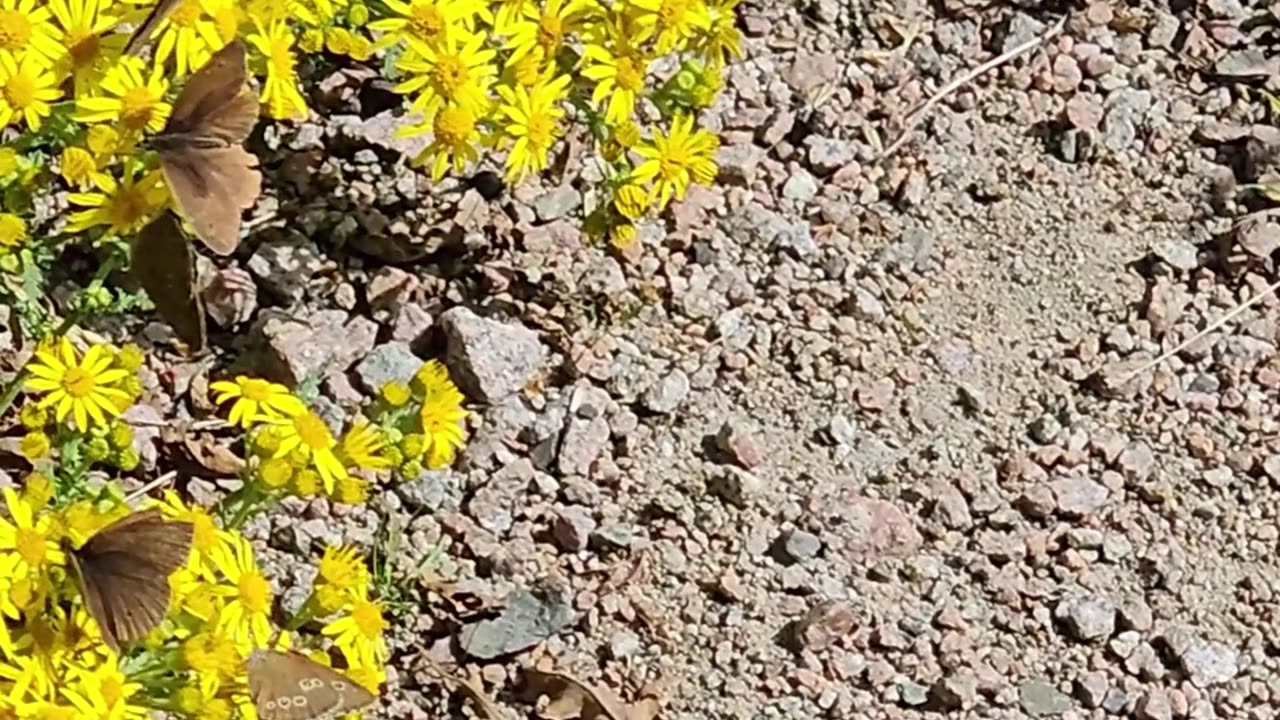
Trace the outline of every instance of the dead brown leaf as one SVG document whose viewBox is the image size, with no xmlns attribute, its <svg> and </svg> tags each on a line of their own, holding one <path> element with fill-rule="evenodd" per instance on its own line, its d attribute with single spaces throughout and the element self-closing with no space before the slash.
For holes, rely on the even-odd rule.
<svg viewBox="0 0 1280 720">
<path fill-rule="evenodd" d="M 417 655 L 419 659 L 425 661 L 442 681 L 463 691 L 479 709 L 480 715 L 488 720 L 508 720 L 508 716 L 484 691 L 478 668 L 471 668 L 466 678 L 456 675 L 445 668 L 424 651 Z"/>
<path fill-rule="evenodd" d="M 245 467 L 245 461 L 225 445 L 221 443 L 213 436 L 209 434 L 185 435 L 181 440 L 189 456 L 199 465 L 210 472 L 220 476 L 239 476 Z"/>
<path fill-rule="evenodd" d="M 523 670 L 531 700 L 536 701 L 538 696 L 546 694 L 551 700 L 539 714 L 545 720 L 653 720 L 660 713 L 660 705 L 657 698 L 642 691 L 642 697 L 634 703 L 628 704 L 610 688 L 585 682 L 570 674 L 552 669 L 549 661 L 540 664 L 538 668 L 527 668 Z"/>
</svg>

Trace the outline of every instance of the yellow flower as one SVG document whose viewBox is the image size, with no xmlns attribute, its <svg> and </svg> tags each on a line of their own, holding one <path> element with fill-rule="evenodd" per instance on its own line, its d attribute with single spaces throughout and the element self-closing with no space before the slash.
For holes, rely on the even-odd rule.
<svg viewBox="0 0 1280 720">
<path fill-rule="evenodd" d="M 163 63 L 158 61 L 153 67 L 149 78 L 144 78 L 142 61 L 137 57 L 124 58 L 107 73 L 101 84 L 102 95 L 88 97 L 77 97 L 73 119 L 83 123 L 118 122 L 123 131 L 135 138 L 141 136 L 144 131 L 158 132 L 163 128 L 171 109 L 170 105 L 162 100 L 168 88 Z"/>
<path fill-rule="evenodd" d="M 333 586 L 344 592 L 350 592 L 365 587 L 369 580 L 369 573 L 358 549 L 348 545 L 341 546 L 327 546 L 318 565 L 319 580 L 325 584 Z"/>
<path fill-rule="evenodd" d="M 42 0 L 0 0 L 0 59 L 7 58 L 11 61 L 27 55 L 44 67 L 48 67 L 66 51 L 58 41 L 56 29 L 51 21 L 50 10 Z"/>
<path fill-rule="evenodd" d="M 92 94 L 108 69 L 121 54 L 127 37 L 119 33 L 109 33 L 121 19 L 112 12 L 112 0 L 48 0 L 48 6 L 61 29 L 59 43 L 66 51 L 57 64 L 58 75 L 73 75 L 76 97 Z"/>
<path fill-rule="evenodd" d="M 159 25 L 154 56 L 154 64 L 157 69 L 163 68 L 170 56 L 174 56 L 177 75 L 184 76 L 201 67 L 224 43 L 217 24 L 209 11 L 217 4 L 215 0 L 182 0 L 169 17 Z"/>
<path fill-rule="evenodd" d="M 647 37 L 657 31 L 656 52 L 660 55 L 665 55 L 686 45 L 698 31 L 705 31 L 711 27 L 711 17 L 702 0 L 626 0 L 633 11 L 630 15 L 636 28 Z"/>
<path fill-rule="evenodd" d="M 429 120 L 446 104 L 452 104 L 468 111 L 473 118 L 484 116 L 489 103 L 487 91 L 497 73 L 492 63 L 497 54 L 494 50 L 484 48 L 484 35 L 468 35 L 459 31 L 447 33 L 437 44 L 429 44 L 414 37 L 408 37 L 409 50 L 397 60 L 397 69 L 410 77 L 395 88 L 402 94 L 419 93 L 411 105 L 411 111 L 420 113 Z"/>
<path fill-rule="evenodd" d="M 224 635 L 206 630 L 187 638 L 182 644 L 182 655 L 187 667 L 199 674 L 223 682 L 232 681 L 241 670 L 242 662 L 238 649 L 232 639 Z"/>
<path fill-rule="evenodd" d="M 236 400 L 231 409 L 227 422 L 247 430 L 258 420 L 278 420 L 307 412 L 306 406 L 284 386 L 261 379 L 238 375 L 234 381 L 217 381 L 210 384 L 210 390 L 217 393 L 214 401 L 220 405 L 232 399 Z"/>
<path fill-rule="evenodd" d="M 504 47 L 512 52 L 508 63 L 516 62 L 538 49 L 548 58 L 555 58 L 562 46 L 566 36 L 576 33 L 580 25 L 598 5 L 594 0 L 545 0 L 539 3 L 528 2 L 521 5 L 519 11 L 512 16 L 502 32 L 510 36 Z"/>
<path fill-rule="evenodd" d="M 285 458 L 268 458 L 259 469 L 259 476 L 266 487 L 275 490 L 286 487 L 292 480 L 294 469 Z"/>
<path fill-rule="evenodd" d="M 726 62 L 732 58 L 743 58 L 740 32 L 737 27 L 736 8 L 741 0 L 705 0 L 710 17 L 709 26 L 697 33 L 694 45 L 704 61 L 714 68 L 723 68 Z"/>
<path fill-rule="evenodd" d="M 283 19 L 265 28 L 258 26 L 257 33 L 248 35 L 248 40 L 266 59 L 267 74 L 263 85 L 261 101 L 273 119 L 306 118 L 308 111 L 307 105 L 298 88 L 298 80 L 295 68 L 295 58 L 292 48 L 295 34 Z"/>
<path fill-rule="evenodd" d="M 704 130 L 694 130 L 694 117 L 682 114 L 673 119 L 670 133 L 665 137 L 657 131 L 652 143 L 642 143 L 634 151 L 646 159 L 633 170 L 629 182 L 637 183 L 657 182 L 650 195 L 657 199 L 656 207 L 659 211 L 664 208 L 672 197 L 683 198 L 690 182 L 709 183 L 715 180 L 717 169 L 713 159 L 720 143 L 715 136 Z"/>
<path fill-rule="evenodd" d="M 62 689 L 61 694 L 85 717 L 120 718 L 144 718 L 150 713 L 147 705 L 130 703 L 129 699 L 140 692 L 143 687 L 141 683 L 129 680 L 121 671 L 116 663 L 105 663 L 90 671 L 77 672 L 75 685 Z"/>
<path fill-rule="evenodd" d="M 22 456 L 29 461 L 33 462 L 46 456 L 49 452 L 51 448 L 51 442 L 48 436 L 45 432 L 38 430 L 33 430 L 24 435 L 19 445 L 19 450 Z"/>
<path fill-rule="evenodd" d="M 623 223 L 612 228 L 609 235 L 612 246 L 621 251 L 625 250 L 634 244 L 638 239 L 638 232 L 635 226 L 629 223 Z"/>
<path fill-rule="evenodd" d="M 513 88 L 502 86 L 497 89 L 504 102 L 499 111 L 505 116 L 504 131 L 516 139 L 507 158 L 506 180 L 510 183 L 516 183 L 530 173 L 537 173 L 545 170 L 550 150 L 562 132 L 559 123 L 566 113 L 561 106 L 570 81 L 569 75 L 562 75 L 549 83 L 535 86 L 530 91 L 519 85 Z"/>
<path fill-rule="evenodd" d="M 423 390 L 423 401 L 419 416 L 424 435 L 429 441 L 425 451 L 426 466 L 437 470 L 452 463 L 457 449 L 463 447 L 465 439 L 462 422 L 468 414 L 462 407 L 465 398 L 449 378 L 447 371 L 439 361 L 433 360 L 425 364 L 414 377 Z"/>
<path fill-rule="evenodd" d="M 81 147 L 72 146 L 64 149 L 60 159 L 60 175 L 69 185 L 83 189 L 87 186 L 101 181 L 98 164 L 90 151 Z"/>
<path fill-rule="evenodd" d="M 481 140 L 474 113 L 464 107 L 449 105 L 435 113 L 432 123 L 433 142 L 411 161 L 416 166 L 421 166 L 431 159 L 432 177 L 437 182 L 443 177 L 450 166 L 460 174 L 469 163 L 478 160 L 478 153 L 475 146 Z M 418 133 L 417 126 L 409 126 L 403 134 Z"/>
<path fill-rule="evenodd" d="M 274 455 L 278 458 L 287 456 L 295 452 L 306 458 L 319 474 L 326 492 L 332 492 L 335 479 L 347 476 L 347 471 L 334 452 L 337 443 L 325 422 L 314 414 L 308 411 L 294 416 L 286 420 L 273 421 L 281 431 L 280 444 Z"/>
<path fill-rule="evenodd" d="M 389 461 L 381 454 L 386 442 L 379 428 L 361 416 L 342 438 L 339 454 L 347 466 L 373 470 L 382 470 L 390 466 Z"/>
<path fill-rule="evenodd" d="M 22 56 L 20 62 L 11 54 L 0 53 L 0 127 L 9 125 L 20 119 L 33 131 L 39 131 L 42 119 L 51 113 L 50 103 L 61 97 L 54 74 L 40 64 L 39 56 L 31 52 Z"/>
<path fill-rule="evenodd" d="M 649 194 L 642 185 L 632 182 L 628 182 L 617 189 L 614 199 L 614 205 L 622 215 L 630 220 L 636 220 L 643 216 L 648 209 L 649 201 Z"/>
<path fill-rule="evenodd" d="M 238 642 L 265 643 L 271 635 L 270 613 L 272 606 L 270 585 L 256 564 L 252 548 L 247 540 L 239 534 L 224 533 L 212 553 L 211 562 L 233 587 L 229 588 L 219 587 L 220 593 L 231 600 L 222 608 L 217 627 L 227 632 Z"/>
<path fill-rule="evenodd" d="M 36 518 L 37 509 L 11 488 L 4 488 L 3 493 L 8 511 L 9 520 L 0 515 L 0 551 L 14 552 L 20 561 L 14 577 L 36 579 L 47 564 L 65 564 L 65 556 L 58 543 L 51 516 L 45 513 Z"/>
<path fill-rule="evenodd" d="M 19 156 L 17 152 L 14 148 L 7 146 L 0 146 L 0 178 L 5 178 L 18 170 L 19 166 Z"/>
<path fill-rule="evenodd" d="M 476 15 L 487 13 L 484 4 L 470 0 L 411 0 L 407 3 L 400 0 L 384 0 L 384 4 L 396 16 L 378 20 L 369 24 L 370 29 L 383 34 L 383 38 L 375 45 L 380 48 L 388 47 L 402 39 L 416 40 L 433 45 L 442 42 L 445 36 L 459 28 L 472 29 Z"/>
<path fill-rule="evenodd" d="M 340 503 L 350 505 L 364 504 L 368 500 L 370 484 L 366 479 L 353 475 L 347 475 L 346 477 L 338 478 L 335 484 L 335 488 L 329 497 Z"/>
<path fill-rule="evenodd" d="M 111 358 L 106 356 L 102 345 L 93 345 L 81 360 L 69 341 L 64 336 L 55 347 L 44 347 L 36 350 L 36 361 L 27 366 L 32 376 L 25 385 L 28 391 L 48 394 L 40 402 L 41 407 L 55 406 L 55 419 L 61 423 L 69 414 L 73 416 L 77 428 L 83 431 L 90 428 L 91 424 L 106 425 L 106 416 L 118 416 L 122 410 L 117 400 L 128 397 L 127 393 L 114 386 L 127 376 L 126 371 L 111 367 Z"/>
<path fill-rule="evenodd" d="M 591 98 L 594 104 L 605 107 L 605 120 L 611 124 L 619 124 L 632 116 L 637 98 L 643 88 L 648 66 L 644 56 L 624 40 L 615 43 L 620 48 L 615 51 L 602 44 L 590 43 L 585 46 L 583 57 L 585 65 L 581 72 L 582 76 L 597 82 Z"/>
<path fill-rule="evenodd" d="M 10 248 L 16 247 L 24 242 L 28 237 L 26 224 L 22 217 L 10 213 L 0 212 L 0 254 Z"/>
<path fill-rule="evenodd" d="M 333 638 L 335 644 L 351 665 L 382 665 L 389 655 L 383 633 L 387 625 L 377 604 L 366 599 L 360 598 L 354 601 L 349 615 L 343 616 L 326 625 L 322 630 L 322 634 Z"/>
<path fill-rule="evenodd" d="M 99 225 L 106 225 L 111 233 L 122 236 L 132 234 L 139 230 L 164 208 L 170 197 L 160 170 L 149 171 L 139 179 L 134 178 L 134 164 L 125 164 L 124 177 L 119 181 L 110 175 L 102 174 L 96 177 L 99 192 L 69 193 L 68 200 L 73 204 L 89 208 L 71 214 L 67 227 L 68 232 L 77 233 Z"/>
<path fill-rule="evenodd" d="M 298 17 L 310 26 L 327 26 L 332 24 L 336 17 L 338 6 L 347 6 L 347 0 L 339 0 L 335 3 L 328 0 L 307 0 L 298 7 Z M 364 23 L 355 23 L 359 25 Z"/>
<path fill-rule="evenodd" d="M 407 403 L 411 397 L 411 393 L 409 387 L 404 383 L 397 381 L 389 381 L 380 389 L 380 394 L 385 401 L 393 407 L 400 407 Z"/>
</svg>

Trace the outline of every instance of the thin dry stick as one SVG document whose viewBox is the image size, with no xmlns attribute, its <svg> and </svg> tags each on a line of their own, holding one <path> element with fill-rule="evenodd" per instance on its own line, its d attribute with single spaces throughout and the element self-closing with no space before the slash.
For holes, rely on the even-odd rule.
<svg viewBox="0 0 1280 720">
<path fill-rule="evenodd" d="M 1238 305 L 1196 334 L 1165 353 L 1128 374 L 1117 382 L 1117 386 L 1122 386 L 1138 376 L 1177 354 L 1189 346 L 1217 329 L 1244 311 L 1280 288 L 1280 281 L 1277 281 L 1264 289 L 1248 300 Z"/>
<path fill-rule="evenodd" d="M 920 108 L 909 115 L 901 134 L 876 160 L 883 160 L 890 156 L 906 142 L 914 129 L 935 105 L 953 92 L 994 68 L 1006 63 L 1047 42 L 1063 30 L 1066 18 L 1064 17 L 1039 36 L 1027 41 L 1004 53 L 978 66 L 950 82 L 924 103 Z"/>
<path fill-rule="evenodd" d="M 177 477 L 177 471 L 169 471 L 143 486 L 143 487 L 129 494 L 125 499 L 126 503 L 130 503 L 157 488 L 167 484 Z"/>
</svg>

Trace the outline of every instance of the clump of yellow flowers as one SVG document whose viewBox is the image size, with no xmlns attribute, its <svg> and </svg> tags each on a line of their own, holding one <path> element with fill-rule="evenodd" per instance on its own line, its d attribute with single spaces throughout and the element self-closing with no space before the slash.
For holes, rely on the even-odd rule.
<svg viewBox="0 0 1280 720">
<path fill-rule="evenodd" d="M 256 717 L 246 686 L 245 658 L 257 647 L 295 648 L 326 664 L 340 657 L 343 674 L 375 692 L 385 680 L 385 619 L 361 552 L 348 546 L 327 548 L 317 563 L 318 575 L 305 602 L 279 628 L 273 625 L 274 602 L 271 581 L 239 527 L 264 503 L 221 504 L 211 510 L 186 504 L 174 491 L 141 503 L 194 528 L 188 561 L 171 576 L 168 618 L 142 641 L 117 654 L 107 646 L 75 583 L 66 552 L 130 512 L 113 480 L 91 482 L 86 471 L 96 461 L 127 471 L 138 462 L 129 427 L 118 418 L 142 394 L 137 372 L 145 360 L 140 350 L 93 343 L 82 352 L 65 338 L 41 344 L 24 370 L 28 400 L 17 411 L 28 432 L 23 449 L 37 469 L 22 478 L 21 491 L 4 489 L 0 509 L 0 718 L 142 718 L 155 711 L 204 720 Z M 226 400 L 235 399 L 230 420 L 250 430 L 250 447 L 262 448 L 251 438 L 270 434 L 275 450 L 318 477 L 327 472 L 339 497 L 348 467 L 386 467 L 380 431 L 361 421 L 321 452 L 307 418 L 316 418 L 301 401 L 278 385 L 247 377 L 213 387 Z"/>
<path fill-rule="evenodd" d="M 192 72 L 234 37 L 244 38 L 265 116 L 283 122 L 308 118 L 307 84 L 316 80 L 299 69 L 327 64 L 318 55 L 344 55 L 384 71 L 406 97 L 406 134 L 431 133 L 430 145 L 414 162 L 428 166 L 437 179 L 450 169 L 460 171 L 485 157 L 502 162 L 509 182 L 546 170 L 553 148 L 573 122 L 587 126 L 608 171 L 601 206 L 588 209 L 620 238 L 635 237 L 627 224 L 683 195 L 690 184 L 714 181 L 717 138 L 693 124 L 698 111 L 711 105 L 722 85 L 725 62 L 742 52 L 735 20 L 736 0 L 377 0 L 182 0 L 149 40 L 153 55 L 145 59 L 122 55 L 124 41 L 155 3 L 130 0 L 0 0 L 0 128 L 7 139 L 0 147 L 0 269 L 14 274 L 50 258 L 27 246 L 133 235 L 172 202 L 162 174 L 140 140 L 163 129 L 177 92 Z M 70 209 L 55 218 L 39 214 L 37 196 L 66 190 Z"/>
<path fill-rule="evenodd" d="M 285 494 L 306 498 L 323 495 L 343 504 L 365 503 L 370 491 L 369 473 L 390 470 L 409 480 L 417 477 L 425 468 L 436 469 L 450 465 L 464 442 L 465 399 L 438 359 L 426 362 L 408 383 L 388 382 L 366 414 L 358 414 L 339 438 L 322 418 L 285 386 L 246 375 L 210 384 L 218 404 L 230 404 L 228 420 L 246 430 L 248 484 L 231 499 L 237 517 L 264 502 Z"/>
</svg>

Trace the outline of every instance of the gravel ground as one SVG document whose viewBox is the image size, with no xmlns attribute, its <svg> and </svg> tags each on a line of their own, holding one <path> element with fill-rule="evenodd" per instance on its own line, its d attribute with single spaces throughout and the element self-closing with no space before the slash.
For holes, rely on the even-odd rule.
<svg viewBox="0 0 1280 720">
<path fill-rule="evenodd" d="M 276 551 L 284 589 L 313 572 L 293 557 L 343 539 L 388 553 L 397 576 L 391 677 L 377 718 L 502 717 L 695 718 L 1273 718 L 1280 707 L 1276 508 L 1280 506 L 1278 302 L 1269 297 L 1170 359 L 1121 385 L 1115 379 L 1189 337 L 1272 282 L 1280 231 L 1248 184 L 1273 180 L 1280 139 L 1260 90 L 1280 84 L 1274 52 L 1280 15 L 1234 1 L 992 4 L 961 0 L 745 1 L 741 9 L 748 58 L 730 69 L 723 100 L 703 121 L 722 135 L 720 186 L 695 190 L 664 219 L 642 228 L 645 243 L 621 255 L 586 240 L 577 229 L 594 190 L 574 142 L 545 182 L 500 192 L 491 175 L 434 185 L 404 169 L 391 94 L 377 80 L 346 70 L 321 84 L 324 121 L 265 139 L 271 195 L 258 208 L 263 220 L 233 266 L 211 270 L 210 306 L 220 347 L 242 351 L 238 365 L 288 381 L 321 376 L 322 402 L 350 408 L 385 379 L 410 374 L 426 356 L 444 355 L 475 408 L 470 444 L 458 467 L 397 486 L 361 509 L 290 505 L 305 521 L 264 518 L 250 532 Z M 965 70 L 1048 31 L 1066 12 L 1064 32 L 946 97 L 890 159 L 877 161 L 911 110 Z M 541 660 L 621 697 L 593 703 L 561 680 L 520 672 Z M 159 376 L 178 398 L 201 387 L 208 366 L 173 363 Z M 442 683 L 423 652 L 472 683 Z M 190 491 L 218 493 L 216 484 L 194 480 Z"/>
</svg>

